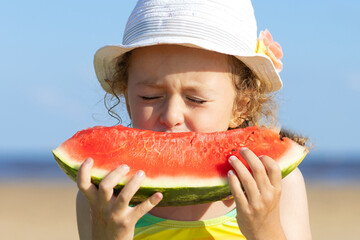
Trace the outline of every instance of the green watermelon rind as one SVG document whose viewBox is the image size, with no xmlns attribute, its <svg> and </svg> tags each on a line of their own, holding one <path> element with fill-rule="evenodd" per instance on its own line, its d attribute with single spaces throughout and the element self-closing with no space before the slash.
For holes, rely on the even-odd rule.
<svg viewBox="0 0 360 240">
<path fill-rule="evenodd" d="M 304 152 L 303 156 L 297 161 L 285 168 L 281 168 L 282 178 L 284 178 L 288 175 L 294 170 L 295 170 L 305 157 L 306 156 L 308 152 L 306 152 L 308 151 Z"/>
<path fill-rule="evenodd" d="M 163 200 L 156 206 L 174 206 L 191 205 L 212 202 L 221 200 L 227 197 L 231 194 L 230 188 L 228 184 L 215 186 L 207 187 L 171 187 L 167 188 L 155 187 L 140 187 L 140 188 L 132 199 L 130 203 L 132 205 L 136 205 L 144 201 L 148 198 L 153 194 L 160 191 L 163 195 Z M 60 167 L 66 174 L 71 179 L 76 182 L 77 175 L 78 169 L 70 166 L 64 162 L 53 152 L 55 159 Z M 119 183 L 114 189 L 114 194 L 117 195 L 125 185 Z M 102 179 L 95 176 L 91 176 L 92 183 L 98 186 L 101 180 Z"/>
</svg>

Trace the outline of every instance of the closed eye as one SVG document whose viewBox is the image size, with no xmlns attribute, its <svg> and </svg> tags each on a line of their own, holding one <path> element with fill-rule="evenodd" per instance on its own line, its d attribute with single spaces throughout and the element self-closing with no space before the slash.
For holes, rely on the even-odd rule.
<svg viewBox="0 0 360 240">
<path fill-rule="evenodd" d="M 162 96 L 138 96 L 144 100 L 151 100 L 160 98 Z"/>
<path fill-rule="evenodd" d="M 207 102 L 206 100 L 190 97 L 186 97 L 188 100 L 194 103 L 199 104 L 203 104 Z M 163 96 L 138 96 L 142 99 L 146 101 L 148 101 L 158 99 L 162 97 Z"/>
<path fill-rule="evenodd" d="M 197 104 L 202 104 L 206 102 L 208 101 L 196 98 L 193 98 L 187 97 L 188 100 Z"/>
</svg>

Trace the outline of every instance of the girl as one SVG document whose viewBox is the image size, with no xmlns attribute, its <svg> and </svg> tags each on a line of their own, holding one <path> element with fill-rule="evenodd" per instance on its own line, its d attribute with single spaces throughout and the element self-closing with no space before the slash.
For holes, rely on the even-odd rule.
<svg viewBox="0 0 360 240">
<path fill-rule="evenodd" d="M 134 128 L 168 132 L 184 132 L 188 131 L 203 132 L 225 131 L 229 129 L 263 124 L 266 119 L 269 126 L 274 123 L 274 106 L 271 93 L 280 89 L 282 83 L 277 71 L 282 67 L 280 59 L 282 54 L 280 46 L 272 40 L 270 33 L 266 31 L 261 33 L 258 42 L 256 36 L 256 24 L 251 3 L 247 0 L 162 0 L 139 0 L 129 19 L 124 34 L 123 45 L 105 46 L 95 54 L 94 64 L 97 76 L 104 90 L 116 97 L 123 96 Z M 129 206 L 130 200 L 139 188 L 147 173 L 140 170 L 133 176 L 126 176 L 129 170 L 129 166 L 123 165 L 114 170 L 104 178 L 97 189 L 90 181 L 91 159 L 87 159 L 81 166 L 78 175 L 77 217 L 80 239 L 266 239 L 311 239 L 305 187 L 302 175 L 298 168 L 282 181 L 280 169 L 272 159 L 266 156 L 258 157 L 248 149 L 244 148 L 240 152 L 252 170 L 252 175 L 236 157 L 230 157 L 229 161 L 235 171 L 229 171 L 228 178 L 233 198 L 211 203 L 178 207 L 155 207 L 162 199 L 162 193 L 156 193 L 138 206 Z M 113 196 L 113 187 L 124 177 L 131 178 L 117 197 Z"/>
</svg>

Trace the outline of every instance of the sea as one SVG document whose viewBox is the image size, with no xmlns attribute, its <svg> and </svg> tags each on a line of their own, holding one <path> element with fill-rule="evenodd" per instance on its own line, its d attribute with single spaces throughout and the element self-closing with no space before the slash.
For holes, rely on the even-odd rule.
<svg viewBox="0 0 360 240">
<path fill-rule="evenodd" d="M 69 178 L 64 174 L 55 161 L 51 151 L 31 153 L 18 152 L 0 152 L 0 182 L 8 182 L 25 180 L 30 181 L 32 180 L 46 182 L 70 182 Z M 332 154 L 310 153 L 305 158 L 299 167 L 307 183 L 316 182 L 320 182 L 324 184 L 335 185 L 353 184 L 360 186 L 360 153 L 348 154 Z"/>
</svg>

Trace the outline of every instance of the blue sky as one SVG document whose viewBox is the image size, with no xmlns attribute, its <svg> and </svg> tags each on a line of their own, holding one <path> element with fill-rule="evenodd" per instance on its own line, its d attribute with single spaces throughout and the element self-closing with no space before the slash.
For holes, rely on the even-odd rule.
<svg viewBox="0 0 360 240">
<path fill-rule="evenodd" d="M 49 151 L 71 136 L 78 130 L 97 125 L 112 125 L 117 123 L 108 116 L 103 104 L 104 93 L 97 82 L 92 64 L 94 52 L 103 45 L 121 43 L 123 30 L 128 16 L 137 1 L 130 0 L 78 1 L 13 0 L 0 3 L 0 48 L 2 57 L 0 59 L 1 79 L 0 92 L 0 152 L 34 152 Z M 293 1 L 263 0 L 253 2 L 258 23 L 258 31 L 268 28 L 276 41 L 282 45 L 284 53 L 284 69 L 281 73 L 284 85 L 278 95 L 280 120 L 281 125 L 310 137 L 315 145 L 314 151 L 322 153 L 360 153 L 360 109 L 359 105 L 360 89 L 360 42 L 359 22 L 360 2 L 355 0 L 342 1 L 316 0 Z M 122 116 L 126 119 L 125 107 Z"/>
</svg>

